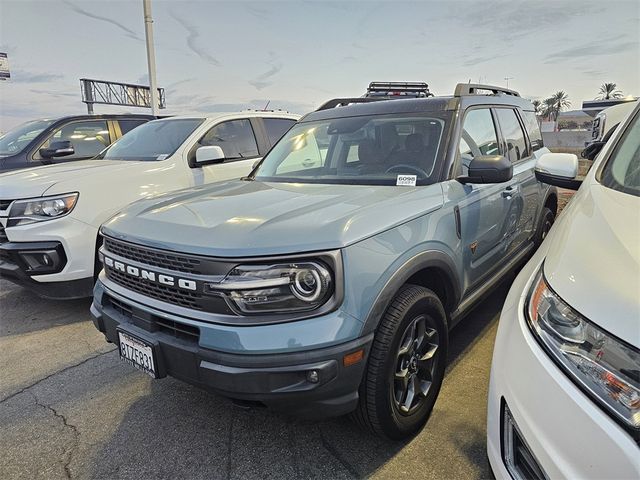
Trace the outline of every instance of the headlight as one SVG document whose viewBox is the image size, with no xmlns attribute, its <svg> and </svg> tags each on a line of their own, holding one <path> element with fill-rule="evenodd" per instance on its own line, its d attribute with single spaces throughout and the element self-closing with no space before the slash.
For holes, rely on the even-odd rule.
<svg viewBox="0 0 640 480">
<path fill-rule="evenodd" d="M 72 211 L 76 204 L 79 193 L 72 193 L 47 197 L 41 197 L 16 201 L 12 204 L 7 225 L 8 227 L 29 224 L 54 219 L 66 215 Z"/>
<path fill-rule="evenodd" d="M 234 268 L 220 284 L 208 284 L 208 290 L 222 292 L 230 306 L 242 313 L 249 314 L 285 312 L 299 312 L 312 310 L 322 305 L 330 298 L 333 291 L 333 281 L 329 269 L 323 264 L 319 262 L 306 262 L 302 263 L 289 263 L 266 265 L 241 265 Z"/>
<path fill-rule="evenodd" d="M 640 428 L 640 350 L 621 341 L 587 320 L 568 305 L 549 288 L 540 269 L 528 295 L 526 309 L 529 327 L 545 349 L 571 379 L 595 399 L 601 406 L 626 425 L 636 429 Z"/>
</svg>

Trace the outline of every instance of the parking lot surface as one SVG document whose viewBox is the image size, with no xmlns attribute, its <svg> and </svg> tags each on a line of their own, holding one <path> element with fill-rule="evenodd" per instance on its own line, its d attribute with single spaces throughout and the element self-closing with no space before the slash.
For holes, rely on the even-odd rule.
<svg viewBox="0 0 640 480">
<path fill-rule="evenodd" d="M 359 429 L 346 417 L 316 423 L 287 417 L 262 409 L 243 410 L 222 398 L 169 378 L 156 381 L 120 361 L 115 346 L 106 343 L 89 319 L 89 301 L 56 302 L 43 299 L 0 279 L 0 476 L 4 478 L 365 478 L 486 478 L 491 476 L 485 452 L 486 399 L 492 350 L 500 309 L 512 278 L 479 305 L 451 334 L 448 373 L 428 425 L 415 439 L 401 443 L 382 440 Z"/>
</svg>

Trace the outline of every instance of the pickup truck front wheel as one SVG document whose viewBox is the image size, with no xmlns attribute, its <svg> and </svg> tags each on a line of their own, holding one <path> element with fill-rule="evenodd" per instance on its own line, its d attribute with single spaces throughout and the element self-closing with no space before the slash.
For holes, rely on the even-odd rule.
<svg viewBox="0 0 640 480">
<path fill-rule="evenodd" d="M 363 380 L 359 391 L 360 399 L 358 407 L 353 415 L 357 423 L 382 436 L 393 439 L 401 439 L 417 433 L 428 420 L 443 381 L 447 353 L 448 335 L 445 312 L 440 299 L 430 290 L 416 285 L 405 285 L 398 293 L 387 310 L 376 333 Z"/>
</svg>

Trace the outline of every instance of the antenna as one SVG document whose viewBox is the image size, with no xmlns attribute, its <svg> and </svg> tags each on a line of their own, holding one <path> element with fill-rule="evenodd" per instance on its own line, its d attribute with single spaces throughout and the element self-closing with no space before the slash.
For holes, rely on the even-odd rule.
<svg viewBox="0 0 640 480">
<path fill-rule="evenodd" d="M 268 106 L 269 106 L 270 102 L 270 100 L 268 100 L 267 103 L 263 109 L 265 111 L 266 111 Z"/>
</svg>

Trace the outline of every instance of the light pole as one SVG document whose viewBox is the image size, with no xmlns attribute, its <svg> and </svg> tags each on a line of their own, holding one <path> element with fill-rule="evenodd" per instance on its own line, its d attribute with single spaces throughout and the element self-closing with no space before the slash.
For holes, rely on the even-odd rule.
<svg viewBox="0 0 640 480">
<path fill-rule="evenodd" d="M 156 66 L 154 45 L 153 38 L 153 22 L 151 10 L 151 0 L 143 0 L 145 30 L 147 59 L 148 63 L 148 72 L 150 87 L 150 100 L 152 112 L 154 116 L 158 115 L 159 102 L 156 75 Z"/>
<path fill-rule="evenodd" d="M 514 79 L 514 77 L 507 77 L 509 76 L 505 77 L 504 78 L 505 82 L 506 80 L 506 88 L 509 88 L 509 80 Z"/>
</svg>

